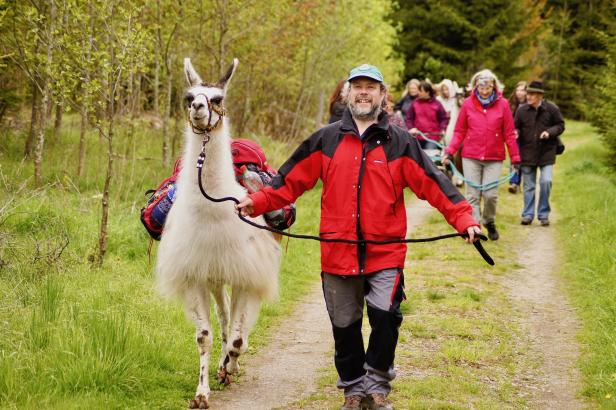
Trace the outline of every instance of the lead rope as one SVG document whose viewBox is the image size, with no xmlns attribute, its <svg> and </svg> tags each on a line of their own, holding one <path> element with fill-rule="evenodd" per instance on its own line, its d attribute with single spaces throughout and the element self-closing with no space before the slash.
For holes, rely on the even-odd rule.
<svg viewBox="0 0 616 410">
<path fill-rule="evenodd" d="M 381 245 L 399 243 L 416 243 L 436 241 L 449 238 L 458 237 L 468 238 L 468 233 L 456 233 L 441 235 L 433 237 L 410 239 L 396 239 L 380 241 L 370 240 L 354 240 L 334 238 L 325 238 L 317 236 L 287 233 L 287 232 L 256 223 L 246 218 L 238 211 L 238 217 L 246 223 L 256 228 L 265 230 L 292 238 L 314 240 L 321 242 L 334 243 L 361 244 L 366 244 Z M 198 176 L 198 185 L 203 196 L 207 199 L 213 202 L 219 203 L 227 201 L 233 201 L 237 206 L 240 202 L 237 198 L 233 197 L 214 198 L 207 194 L 202 185 L 202 170 L 206 158 L 205 147 L 210 138 L 209 133 L 205 132 L 202 148 L 197 160 Z M 472 242 L 476 249 L 487 263 L 493 267 L 494 261 L 484 248 L 479 240 Z M 487 237 L 482 234 L 476 235 L 482 240 L 487 241 Z"/>
<path fill-rule="evenodd" d="M 454 175 L 460 180 L 472 187 L 481 191 L 487 191 L 495 188 L 510 181 L 511 177 L 516 173 L 512 172 L 506 176 L 501 177 L 496 180 L 481 184 L 476 183 L 465 178 L 461 172 L 455 167 L 454 161 L 450 161 L 448 165 Z M 421 137 L 423 140 L 428 141 L 436 145 L 443 153 L 443 155 L 439 155 L 429 156 L 432 161 L 442 162 L 445 156 L 445 146 L 438 141 L 429 139 L 427 135 L 421 131 L 417 131 L 415 134 Z"/>
</svg>

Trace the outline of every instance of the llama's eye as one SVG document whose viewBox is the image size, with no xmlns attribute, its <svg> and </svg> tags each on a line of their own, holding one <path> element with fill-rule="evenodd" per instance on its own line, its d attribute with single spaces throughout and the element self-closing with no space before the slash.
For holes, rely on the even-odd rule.
<svg viewBox="0 0 616 410">
<path fill-rule="evenodd" d="M 186 103 L 188 106 L 193 102 L 194 98 L 193 94 L 187 93 L 184 98 Z"/>
<path fill-rule="evenodd" d="M 219 105 L 222 103 L 223 98 L 220 96 L 216 96 L 218 97 L 214 97 L 210 100 L 212 104 Z"/>
</svg>

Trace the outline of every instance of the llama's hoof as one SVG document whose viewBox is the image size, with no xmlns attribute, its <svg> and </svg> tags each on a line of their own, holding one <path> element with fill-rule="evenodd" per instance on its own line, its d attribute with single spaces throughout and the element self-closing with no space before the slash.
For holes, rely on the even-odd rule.
<svg viewBox="0 0 616 410">
<path fill-rule="evenodd" d="M 219 384 L 223 384 L 226 386 L 230 384 L 231 383 L 231 379 L 230 375 L 224 367 L 218 370 L 217 375 L 217 380 Z"/>
<path fill-rule="evenodd" d="M 209 408 L 209 404 L 206 397 L 203 395 L 198 395 L 190 402 L 189 407 L 191 409 L 207 409 Z"/>
</svg>

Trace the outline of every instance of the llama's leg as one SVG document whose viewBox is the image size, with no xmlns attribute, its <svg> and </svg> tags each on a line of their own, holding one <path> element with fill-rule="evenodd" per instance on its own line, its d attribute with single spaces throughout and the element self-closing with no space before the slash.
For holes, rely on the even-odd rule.
<svg viewBox="0 0 616 410">
<path fill-rule="evenodd" d="M 229 296 L 223 284 L 212 288 L 212 293 L 216 302 L 216 312 L 220 324 L 222 344 L 221 342 L 222 350 L 217 375 L 219 383 L 229 384 L 230 380 L 225 369 L 226 362 L 228 361 L 227 354 L 227 344 L 229 332 L 229 325 L 230 319 L 229 304 L 230 306 Z"/>
<path fill-rule="evenodd" d="M 209 407 L 208 401 L 210 392 L 208 376 L 208 372 L 210 352 L 213 341 L 210 319 L 210 295 L 207 289 L 196 288 L 188 292 L 186 300 L 186 306 L 189 314 L 193 319 L 196 325 L 196 341 L 200 357 L 200 362 L 199 381 L 195 395 L 195 399 L 190 402 L 190 408 L 194 408 L 205 409 Z"/>
<path fill-rule="evenodd" d="M 261 301 L 258 296 L 244 289 L 236 288 L 232 290 L 231 305 L 231 317 L 230 338 L 227 344 L 227 358 L 226 369 L 231 374 L 236 374 L 239 370 L 238 357 L 248 349 L 248 336 L 258 316 Z"/>
</svg>

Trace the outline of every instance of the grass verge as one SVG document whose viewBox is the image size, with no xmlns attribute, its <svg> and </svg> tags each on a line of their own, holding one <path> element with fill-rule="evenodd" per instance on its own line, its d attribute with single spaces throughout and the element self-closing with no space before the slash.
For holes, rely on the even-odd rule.
<svg viewBox="0 0 616 410">
<path fill-rule="evenodd" d="M 567 128 L 566 140 L 567 149 L 563 161 L 559 161 L 554 183 L 554 198 L 560 218 L 556 226 L 565 258 L 562 273 L 568 285 L 568 289 L 583 326 L 579 336 L 583 351 L 579 363 L 584 379 L 583 395 L 596 401 L 604 408 L 616 408 L 616 317 L 616 217 L 616 174 L 610 172 L 605 164 L 607 155 L 597 133 L 588 124 L 571 122 Z M 573 141 L 571 149 L 567 141 Z"/>
</svg>

